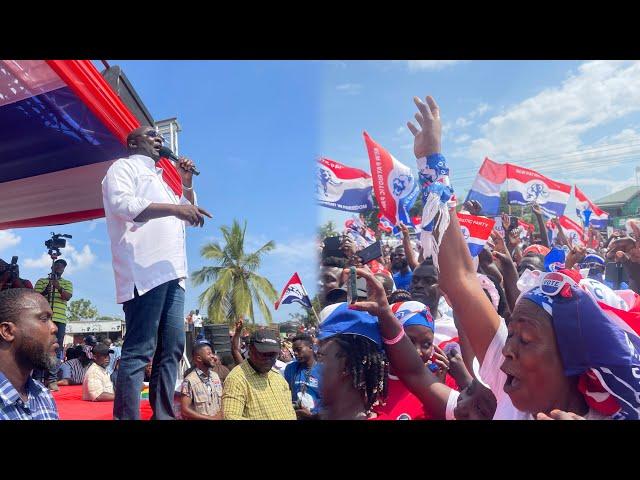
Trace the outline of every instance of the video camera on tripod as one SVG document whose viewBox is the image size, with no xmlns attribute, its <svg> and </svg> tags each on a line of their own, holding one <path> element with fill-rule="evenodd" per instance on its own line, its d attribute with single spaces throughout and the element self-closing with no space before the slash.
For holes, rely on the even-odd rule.
<svg viewBox="0 0 640 480">
<path fill-rule="evenodd" d="M 48 254 L 54 262 L 61 254 L 60 249 L 66 247 L 66 238 L 71 239 L 73 235 L 63 234 L 57 234 L 52 232 L 50 240 L 45 241 L 45 245 L 48 249 Z"/>
<path fill-rule="evenodd" d="M 60 277 L 55 271 L 55 263 L 57 259 L 61 254 L 60 249 L 66 247 L 66 238 L 72 239 L 72 236 L 67 234 L 57 234 L 52 232 L 50 240 L 45 241 L 45 245 L 48 249 L 48 253 L 52 261 L 51 272 L 48 276 L 49 280 L 49 284 L 45 292 L 50 305 L 53 307 L 54 303 L 54 290 L 51 286 L 51 281 L 57 281 Z"/>
</svg>

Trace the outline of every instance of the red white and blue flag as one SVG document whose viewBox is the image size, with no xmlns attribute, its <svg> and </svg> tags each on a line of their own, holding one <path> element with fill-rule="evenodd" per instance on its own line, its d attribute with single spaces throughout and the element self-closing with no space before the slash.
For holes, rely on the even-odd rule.
<svg viewBox="0 0 640 480">
<path fill-rule="evenodd" d="M 559 217 L 559 222 L 563 229 L 565 235 L 571 246 L 575 246 L 576 244 L 580 244 L 584 245 L 584 228 L 568 217 L 563 215 L 564 216 Z"/>
<path fill-rule="evenodd" d="M 387 233 L 392 233 L 394 226 L 389 220 L 380 213 L 378 215 L 379 219 L 379 223 L 378 226 L 379 230 L 383 231 Z"/>
<path fill-rule="evenodd" d="M 532 170 L 511 164 L 506 164 L 507 190 L 508 191 L 507 198 L 509 204 L 528 205 L 534 202 L 538 204 L 546 215 L 559 217 L 563 215 L 570 195 L 571 187 L 572 186 L 554 181 Z"/>
<path fill-rule="evenodd" d="M 412 225 L 409 212 L 421 191 L 415 177 L 410 168 L 400 162 L 387 151 L 373 140 L 364 132 L 364 138 L 370 161 L 371 170 L 373 178 L 373 190 L 377 200 L 380 211 L 394 226 L 400 221 L 406 225 Z"/>
<path fill-rule="evenodd" d="M 357 249 L 365 248 L 375 242 L 376 240 L 375 232 L 367 227 L 363 218 L 354 217 L 345 221 L 345 228 L 347 233 L 355 240 Z"/>
<path fill-rule="evenodd" d="M 290 304 L 294 302 L 298 303 L 309 309 L 313 307 L 308 295 L 296 271 L 285 286 L 278 301 L 274 303 L 276 311 L 281 304 Z"/>
<path fill-rule="evenodd" d="M 598 208 L 577 186 L 575 186 L 576 208 L 576 214 L 584 223 L 584 227 L 592 226 L 597 229 L 603 230 L 607 228 L 609 215 L 608 213 Z"/>
<path fill-rule="evenodd" d="M 372 177 L 362 170 L 350 167 L 326 158 L 319 158 L 318 163 L 318 182 L 316 186 L 316 195 L 318 203 L 323 207 L 352 212 L 363 212 L 373 208 L 372 193 Z"/>
<path fill-rule="evenodd" d="M 471 256 L 476 257 L 482 250 L 488 239 L 495 224 L 495 220 L 479 216 L 478 216 L 459 213 L 457 214 L 462 233 L 468 245 Z"/>
<path fill-rule="evenodd" d="M 482 215 L 495 216 L 499 215 L 500 197 L 501 186 L 505 182 L 507 173 L 506 164 L 497 163 L 486 157 L 483 162 L 465 201 L 476 200 L 482 205 Z"/>
<path fill-rule="evenodd" d="M 528 237 L 530 233 L 534 233 L 535 229 L 534 225 L 524 221 L 520 219 L 518 219 L 518 225 L 520 228 L 520 238 L 523 239 Z"/>
</svg>

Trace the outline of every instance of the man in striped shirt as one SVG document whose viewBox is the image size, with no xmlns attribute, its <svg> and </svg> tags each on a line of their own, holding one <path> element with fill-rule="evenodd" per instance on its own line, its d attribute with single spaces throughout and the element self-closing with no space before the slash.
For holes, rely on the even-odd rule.
<svg viewBox="0 0 640 480">
<path fill-rule="evenodd" d="M 55 420 L 59 418 L 55 403 L 49 390 L 30 376 L 33 368 L 48 369 L 56 364 L 55 351 L 58 346 L 56 338 L 56 327 L 52 320 L 52 310 L 43 297 L 29 289 L 12 289 L 0 292 L 0 420 Z"/>
<path fill-rule="evenodd" d="M 67 350 L 67 360 L 60 367 L 60 380 L 58 381 L 58 385 L 77 385 L 82 384 L 87 370 L 91 364 L 91 360 L 87 358 L 82 346 L 80 345 Z"/>
<path fill-rule="evenodd" d="M 71 298 L 73 293 L 73 285 L 69 280 L 61 278 L 67 265 L 66 261 L 62 259 L 58 259 L 53 263 L 52 274 L 48 277 L 40 278 L 36 283 L 34 290 L 42 295 L 48 300 L 53 312 L 53 321 L 57 328 L 57 338 L 59 347 L 56 352 L 57 359 L 61 361 L 63 351 L 62 347 L 66 329 L 67 317 L 66 315 L 67 303 Z M 48 371 L 47 387 L 54 392 L 59 390 L 57 383 L 57 375 L 59 367 L 56 365 Z"/>
</svg>

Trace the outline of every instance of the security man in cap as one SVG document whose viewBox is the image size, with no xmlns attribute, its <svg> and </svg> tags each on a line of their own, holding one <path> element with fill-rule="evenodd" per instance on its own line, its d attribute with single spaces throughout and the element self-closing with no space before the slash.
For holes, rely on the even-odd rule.
<svg viewBox="0 0 640 480">
<path fill-rule="evenodd" d="M 181 389 L 181 414 L 183 419 L 192 420 L 222 420 L 221 406 L 222 388 L 222 383 L 218 375 L 213 369 L 215 365 L 215 357 L 210 343 L 206 340 L 201 340 L 195 344 L 192 355 L 194 367 L 185 374 Z"/>
<path fill-rule="evenodd" d="M 266 329 L 261 329 L 252 334 L 249 341 L 249 357 L 232 370 L 227 377 L 224 384 L 222 401 L 223 417 L 226 420 L 250 419 L 255 420 L 297 420 L 291 401 L 292 395 L 288 384 L 284 378 L 273 368 L 280 352 L 281 346 L 279 336 L 274 330 Z"/>
</svg>

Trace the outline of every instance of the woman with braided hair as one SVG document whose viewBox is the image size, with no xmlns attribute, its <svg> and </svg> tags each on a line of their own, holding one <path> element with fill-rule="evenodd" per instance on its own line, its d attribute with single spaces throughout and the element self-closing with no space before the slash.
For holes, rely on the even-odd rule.
<svg viewBox="0 0 640 480">
<path fill-rule="evenodd" d="M 382 342 L 375 317 L 363 312 L 348 310 L 346 302 L 328 306 L 322 312 L 319 338 L 321 342 L 317 360 L 322 363 L 323 373 L 321 387 L 325 409 L 322 416 L 327 419 L 342 420 L 367 419 L 372 415 L 371 410 L 374 404 L 383 402 L 387 394 L 388 362 L 382 346 Z"/>
</svg>

